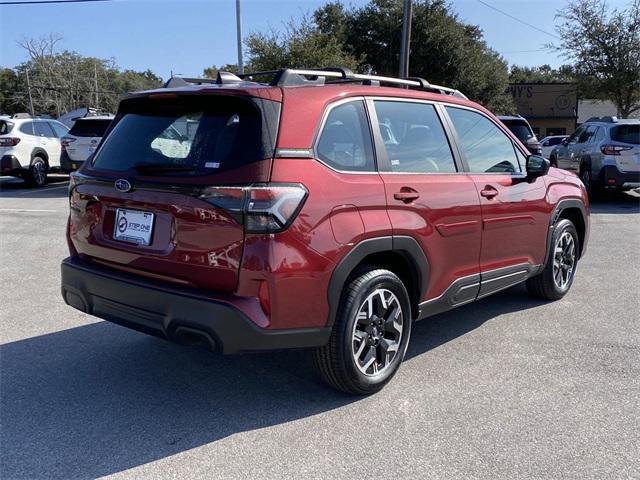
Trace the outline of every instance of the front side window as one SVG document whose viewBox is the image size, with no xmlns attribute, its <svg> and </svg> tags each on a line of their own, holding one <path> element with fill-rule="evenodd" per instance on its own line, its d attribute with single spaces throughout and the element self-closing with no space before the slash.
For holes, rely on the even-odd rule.
<svg viewBox="0 0 640 480">
<path fill-rule="evenodd" d="M 568 140 L 568 144 L 570 145 L 578 143 L 579 138 L 580 138 L 585 131 L 586 130 L 586 126 L 582 125 L 584 126 L 579 127 L 569 138 Z"/>
<path fill-rule="evenodd" d="M 457 172 L 452 152 L 443 127 L 433 105 L 420 103 L 389 101 L 374 101 L 377 117 L 392 172 L 435 173 L 448 173 Z"/>
<path fill-rule="evenodd" d="M 590 125 L 582 131 L 577 141 L 577 143 L 583 144 L 584 143 L 588 143 L 594 135 L 598 127 L 594 125 Z"/>
<path fill-rule="evenodd" d="M 480 173 L 513 173 L 522 171 L 516 154 L 516 150 L 511 140 L 501 129 L 485 116 L 475 111 L 447 106 L 447 110 L 457 132 L 460 143 L 471 172 Z"/>
<path fill-rule="evenodd" d="M 331 110 L 326 120 L 316 146 L 316 153 L 319 159 L 328 165 L 338 170 L 347 171 L 375 171 L 372 142 L 368 121 L 363 101 L 358 100 L 338 105 Z"/>
<path fill-rule="evenodd" d="M 68 128 L 63 125 L 57 122 L 48 122 L 50 127 L 52 128 L 56 136 L 56 137 L 60 138 L 64 136 L 68 133 Z"/>
</svg>

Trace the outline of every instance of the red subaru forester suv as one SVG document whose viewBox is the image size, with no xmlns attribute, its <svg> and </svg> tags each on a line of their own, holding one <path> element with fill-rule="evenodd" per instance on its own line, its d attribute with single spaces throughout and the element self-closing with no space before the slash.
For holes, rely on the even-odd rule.
<svg viewBox="0 0 640 480">
<path fill-rule="evenodd" d="M 532 294 L 548 299 L 561 299 L 572 285 L 578 261 L 584 253 L 589 232 L 588 198 L 578 178 L 533 155 L 491 113 L 455 90 L 430 84 L 421 78 L 399 79 L 355 74 L 346 69 L 285 70 L 236 76 L 222 72 L 215 81 L 174 78 L 162 89 L 132 94 L 121 102 L 118 113 L 96 152 L 70 180 L 69 257 L 62 262 L 62 297 L 73 308 L 128 327 L 185 344 L 202 344 L 224 354 L 288 348 L 310 348 L 321 376 L 334 387 L 357 395 L 379 391 L 397 371 L 407 349 L 413 322 L 473 301 L 525 281 Z"/>
</svg>

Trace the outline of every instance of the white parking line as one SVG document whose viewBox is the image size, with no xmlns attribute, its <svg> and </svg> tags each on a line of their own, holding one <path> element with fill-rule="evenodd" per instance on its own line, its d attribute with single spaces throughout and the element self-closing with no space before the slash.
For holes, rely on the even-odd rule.
<svg viewBox="0 0 640 480">
<path fill-rule="evenodd" d="M 55 213 L 59 211 L 57 210 L 35 209 L 18 209 L 4 208 L 0 208 L 0 212 L 28 212 L 49 213 Z"/>
<path fill-rule="evenodd" d="M 64 186 L 59 186 L 48 188 L 49 187 L 42 188 L 38 190 L 27 190 L 23 192 L 19 192 L 15 194 L 21 196 L 24 195 L 50 191 L 51 190 L 64 189 L 68 189 L 68 185 L 62 185 Z"/>
</svg>

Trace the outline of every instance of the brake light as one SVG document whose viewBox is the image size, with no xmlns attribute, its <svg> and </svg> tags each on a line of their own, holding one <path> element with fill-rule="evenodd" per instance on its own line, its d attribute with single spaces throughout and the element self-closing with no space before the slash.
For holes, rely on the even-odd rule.
<svg viewBox="0 0 640 480">
<path fill-rule="evenodd" d="M 201 193 L 200 198 L 217 207 L 224 209 L 242 223 L 248 233 L 276 233 L 284 230 L 292 223 L 307 197 L 308 191 L 302 184 L 286 184 L 271 183 L 245 186 L 222 187 L 207 187 Z"/>
<path fill-rule="evenodd" d="M 20 143 L 21 139 L 16 137 L 2 137 L 4 138 L 0 138 L 0 147 L 10 147 L 18 145 Z"/>
<path fill-rule="evenodd" d="M 629 150 L 633 148 L 633 147 L 622 146 L 612 145 L 604 145 L 602 146 L 601 147 L 601 152 L 606 155 L 620 155 L 620 152 Z"/>
<path fill-rule="evenodd" d="M 76 141 L 76 138 L 68 137 L 63 137 L 61 140 L 61 144 L 63 149 L 64 149 L 70 145 L 72 143 Z"/>
</svg>

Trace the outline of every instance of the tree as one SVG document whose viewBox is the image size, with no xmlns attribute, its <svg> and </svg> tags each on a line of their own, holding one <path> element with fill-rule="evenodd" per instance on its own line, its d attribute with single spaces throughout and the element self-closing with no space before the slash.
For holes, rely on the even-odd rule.
<svg viewBox="0 0 640 480">
<path fill-rule="evenodd" d="M 234 74 L 238 74 L 239 70 L 238 65 L 234 64 L 225 64 L 218 67 L 215 65 L 211 66 L 204 69 L 203 72 L 204 77 L 212 79 L 216 79 L 219 71 L 229 72 Z"/>
<path fill-rule="evenodd" d="M 402 0 L 372 0 L 360 8 L 347 8 L 339 1 L 333 1 L 316 10 L 311 17 L 305 17 L 301 23 L 290 21 L 286 26 L 286 34 L 252 34 L 247 41 L 251 66 L 260 69 L 273 69 L 285 67 L 315 67 L 344 66 L 355 70 L 397 77 L 401 37 L 403 5 Z M 508 74 L 506 62 L 482 40 L 482 31 L 476 26 L 464 24 L 448 7 L 444 0 L 416 0 L 413 9 L 412 36 L 410 59 L 410 75 L 423 77 L 431 82 L 459 89 L 471 98 L 500 113 L 509 112 L 512 108 L 512 98 L 507 94 Z"/>
<path fill-rule="evenodd" d="M 272 70 L 287 67 L 292 68 L 320 68 L 330 66 L 342 66 L 356 70 L 360 64 L 359 59 L 347 52 L 340 38 L 322 32 L 316 23 L 308 16 L 304 16 L 299 23 L 291 20 L 286 24 L 284 33 L 273 31 L 266 33 L 253 33 L 248 36 L 246 43 L 249 53 L 249 69 L 256 71 Z"/>
<path fill-rule="evenodd" d="M 547 64 L 537 67 L 524 67 L 513 65 L 510 70 L 509 79 L 509 83 L 548 83 L 565 82 L 569 83 L 577 81 L 577 76 L 573 65 L 563 65 L 556 69 Z"/>
<path fill-rule="evenodd" d="M 568 6 L 559 12 L 558 17 L 563 21 L 556 29 L 561 39 L 559 45 L 551 45 L 565 57 L 574 61 L 577 75 L 581 77 L 592 92 L 596 92 L 599 98 L 611 100 L 617 107 L 619 116 L 626 117 L 640 108 L 640 0 L 632 0 L 627 10 L 610 10 L 605 0 L 571 0 Z"/>
</svg>

